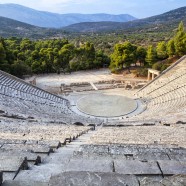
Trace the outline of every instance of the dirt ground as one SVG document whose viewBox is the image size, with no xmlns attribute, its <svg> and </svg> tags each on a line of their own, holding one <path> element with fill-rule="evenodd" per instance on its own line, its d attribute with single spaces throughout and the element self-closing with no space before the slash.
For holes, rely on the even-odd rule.
<svg viewBox="0 0 186 186">
<path fill-rule="evenodd" d="M 94 70 L 84 71 L 73 72 L 70 74 L 49 74 L 36 76 L 36 85 L 39 87 L 44 89 L 48 87 L 60 87 L 62 83 L 68 85 L 72 83 L 88 82 L 92 82 L 94 83 L 100 81 L 119 80 L 142 81 L 141 80 L 145 81 L 143 80 L 145 79 L 137 78 L 132 78 L 134 77 L 130 74 L 126 75 L 125 76 L 121 74 L 119 75 L 112 74 L 109 69 L 102 69 L 98 70 Z"/>
</svg>

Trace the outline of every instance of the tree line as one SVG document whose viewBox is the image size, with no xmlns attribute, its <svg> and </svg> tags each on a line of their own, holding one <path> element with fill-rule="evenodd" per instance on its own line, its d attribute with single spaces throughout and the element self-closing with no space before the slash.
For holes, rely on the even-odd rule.
<svg viewBox="0 0 186 186">
<path fill-rule="evenodd" d="M 80 45 L 78 47 L 73 44 L 69 43 L 68 39 L 60 39 L 44 40 L 34 41 L 27 39 L 10 38 L 8 39 L 0 38 L 0 69 L 7 72 L 22 78 L 23 75 L 35 73 L 37 74 L 44 73 L 52 73 L 56 72 L 57 73 L 64 72 L 64 73 L 73 71 L 91 69 L 103 67 L 104 65 L 109 66 L 110 60 L 108 56 L 104 54 L 104 52 L 100 50 L 96 50 L 93 44 L 88 42 Z"/>
<path fill-rule="evenodd" d="M 111 60 L 110 67 L 111 71 L 115 72 L 122 69 L 131 67 L 131 65 L 138 63 L 143 66 L 146 67 L 153 67 L 157 69 L 158 70 L 163 70 L 168 67 L 166 65 L 161 63 L 161 64 L 155 62 L 161 61 L 174 56 L 180 57 L 186 54 L 186 31 L 185 33 L 183 22 L 181 22 L 178 27 L 177 31 L 174 37 L 167 42 L 163 41 L 159 42 L 156 46 L 150 45 L 147 48 L 135 45 L 127 41 L 123 43 L 116 44 L 114 48 L 114 52 L 110 55 Z"/>
<path fill-rule="evenodd" d="M 121 43 L 115 44 L 114 49 L 107 48 L 112 51 L 110 56 L 107 52 L 107 54 L 93 45 L 90 41 L 82 43 L 81 42 L 71 43 L 66 39 L 62 39 L 40 40 L 34 41 L 27 39 L 21 39 L 12 37 L 7 39 L 3 38 L 0 38 L 0 69 L 7 72 L 22 78 L 23 75 L 37 73 L 35 74 L 48 73 L 58 73 L 65 72 L 63 73 L 74 71 L 90 69 L 95 69 L 100 68 L 104 66 L 109 66 L 112 72 L 116 72 L 125 68 L 130 69 L 131 66 L 138 64 L 144 68 L 148 67 L 152 67 L 158 70 L 164 70 L 167 66 L 162 63 L 156 63 L 171 57 L 176 56 L 180 57 L 186 54 L 186 34 L 183 23 L 181 22 L 178 27 L 175 36 L 167 42 L 163 41 L 159 42 L 156 46 L 152 45 L 145 47 L 140 46 L 130 43 L 125 37 L 125 42 Z"/>
</svg>

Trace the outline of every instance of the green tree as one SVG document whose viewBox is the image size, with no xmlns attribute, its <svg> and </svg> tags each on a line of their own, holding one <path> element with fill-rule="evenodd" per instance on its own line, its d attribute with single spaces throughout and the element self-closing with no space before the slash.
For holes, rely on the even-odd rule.
<svg viewBox="0 0 186 186">
<path fill-rule="evenodd" d="M 181 57 L 182 56 L 185 54 L 186 54 L 186 34 L 184 30 L 184 27 L 183 22 L 181 22 L 178 27 L 178 28 L 175 38 L 174 37 L 175 51 L 176 55 Z"/>
<path fill-rule="evenodd" d="M 137 49 L 136 54 L 138 62 L 139 60 L 140 65 L 143 64 L 144 66 L 145 62 L 145 58 L 147 53 L 146 49 L 140 46 L 138 46 Z"/>
<path fill-rule="evenodd" d="M 157 54 L 158 59 L 162 60 L 167 58 L 168 57 L 166 44 L 163 40 L 162 42 L 159 42 L 156 48 Z"/>
<path fill-rule="evenodd" d="M 4 47 L 2 43 L 0 41 L 0 69 L 5 71 L 9 71 L 9 65 L 7 60 L 6 59 L 6 52 Z"/>
<path fill-rule="evenodd" d="M 42 64 L 38 61 L 33 61 L 32 65 L 31 66 L 32 72 L 38 74 L 43 72 L 41 65 Z"/>
<path fill-rule="evenodd" d="M 74 45 L 70 44 L 67 44 L 63 46 L 59 52 L 59 60 L 56 60 L 55 62 L 57 66 L 55 67 L 61 67 L 59 68 L 63 69 L 64 72 L 69 71 L 70 71 L 70 67 L 69 63 L 70 61 L 74 56 L 74 52 L 75 48 Z"/>
<path fill-rule="evenodd" d="M 135 63 L 137 59 L 136 54 L 137 47 L 129 42 L 126 42 L 122 44 L 116 44 L 114 48 L 114 52 L 111 55 L 111 62 L 110 66 L 111 70 L 118 69 L 123 69 L 124 67 L 129 69 L 131 65 L 131 64 Z"/>
<path fill-rule="evenodd" d="M 155 61 L 156 63 L 156 52 L 152 45 L 150 45 L 149 47 L 148 45 L 147 54 L 145 60 L 147 62 L 148 66 L 152 66 Z"/>
<path fill-rule="evenodd" d="M 26 75 L 31 73 L 31 68 L 28 66 L 22 61 L 15 61 L 15 63 L 11 65 L 11 74 L 15 75 L 16 76 L 21 78 L 23 75 Z"/>
<path fill-rule="evenodd" d="M 174 39 L 172 39 L 168 41 L 167 46 L 167 53 L 169 57 L 173 57 L 175 54 L 175 50 Z"/>
<path fill-rule="evenodd" d="M 96 54 L 94 62 L 94 68 L 95 68 L 106 67 L 104 66 L 108 67 L 110 63 L 110 58 L 109 60 L 108 56 L 105 55 L 102 50 L 98 50 L 100 51 L 96 52 Z"/>
<path fill-rule="evenodd" d="M 83 56 L 84 57 L 84 61 L 85 69 L 92 69 L 94 67 L 94 63 L 93 65 L 95 58 L 95 49 L 93 44 L 88 42 L 87 42 L 84 47 L 83 46 L 85 52 Z"/>
</svg>

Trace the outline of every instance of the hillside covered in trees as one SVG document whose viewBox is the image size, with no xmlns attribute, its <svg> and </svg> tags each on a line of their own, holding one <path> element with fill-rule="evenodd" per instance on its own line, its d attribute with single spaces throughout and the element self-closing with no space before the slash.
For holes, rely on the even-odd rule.
<svg viewBox="0 0 186 186">
<path fill-rule="evenodd" d="M 130 30 L 134 32 L 134 31 L 138 31 L 142 32 L 146 29 L 161 31 L 163 30 L 172 29 L 181 21 L 186 21 L 186 7 L 183 7 L 158 15 L 142 19 L 138 19 L 133 21 L 123 22 L 125 23 L 119 22 L 111 22 L 107 21 L 101 22 L 89 22 L 72 24 L 72 25 L 62 28 L 70 32 L 82 32 L 80 33 L 87 32 L 111 32 L 115 31 L 115 32 L 120 30 L 125 31 Z"/>
<path fill-rule="evenodd" d="M 126 68 L 130 70 L 130 67 L 137 64 L 143 67 L 143 69 L 147 67 L 152 67 L 158 70 L 163 70 L 167 67 L 167 63 L 160 63 L 158 62 L 177 55 L 179 57 L 186 54 L 186 31 L 185 33 L 183 22 L 181 22 L 175 34 L 175 36 L 166 42 L 164 41 L 158 42 L 156 46 L 152 45 L 144 46 L 134 44 L 128 41 L 128 38 L 123 39 L 123 42 L 117 43 L 111 51 L 111 55 L 110 55 L 102 50 L 96 48 L 92 42 L 77 42 L 74 44 L 65 39 L 39 40 L 35 41 L 27 39 L 11 38 L 7 39 L 3 38 L 0 39 L 0 69 L 20 77 L 27 74 L 53 73 L 68 72 L 80 70 L 93 69 L 109 66 L 112 72 L 116 72 Z"/>
<path fill-rule="evenodd" d="M 166 69 L 168 65 L 169 64 L 165 63 L 165 59 L 172 58 L 173 56 L 180 57 L 186 54 L 186 32 L 185 32 L 183 23 L 182 21 L 179 25 L 177 30 L 175 36 L 168 41 L 169 42 L 162 41 L 158 43 L 155 47 L 152 45 L 147 46 L 149 47 L 143 48 L 145 47 L 135 45 L 127 41 L 123 43 L 116 44 L 114 48 L 114 52 L 110 55 L 111 60 L 110 67 L 111 71 L 115 72 L 124 68 L 126 68 L 130 69 L 131 65 L 136 64 L 137 62 L 144 67 L 151 67 L 157 70 L 158 70 L 162 71 Z"/>
</svg>

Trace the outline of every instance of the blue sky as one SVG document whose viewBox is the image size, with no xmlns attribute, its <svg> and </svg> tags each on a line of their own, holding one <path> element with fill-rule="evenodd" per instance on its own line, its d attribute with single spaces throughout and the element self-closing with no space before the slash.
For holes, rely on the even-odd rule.
<svg viewBox="0 0 186 186">
<path fill-rule="evenodd" d="M 51 12 L 60 13 L 95 13 L 104 13 L 119 14 L 123 14 L 127 13 L 132 15 L 138 18 L 142 18 L 160 14 L 170 10 L 175 9 L 179 7 L 186 6 L 186 0 L 0 0 L 0 3 L 14 3 L 19 4 L 39 10 L 47 11 Z"/>
</svg>

